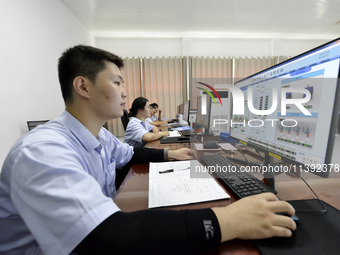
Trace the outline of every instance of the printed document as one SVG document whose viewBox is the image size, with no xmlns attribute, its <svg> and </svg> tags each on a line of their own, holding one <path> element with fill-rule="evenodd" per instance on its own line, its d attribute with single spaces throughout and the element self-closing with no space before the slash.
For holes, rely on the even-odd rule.
<svg viewBox="0 0 340 255">
<path fill-rule="evenodd" d="M 196 160 L 189 160 L 187 161 L 180 161 L 156 163 L 150 163 L 149 174 L 149 196 L 148 207 L 151 208 L 167 206 L 172 206 L 201 202 L 231 198 L 216 181 L 212 176 L 206 173 L 206 178 L 190 178 L 190 165 L 202 165 Z"/>
<path fill-rule="evenodd" d="M 177 131 L 167 131 L 169 132 L 169 136 L 167 137 L 178 137 L 182 135 Z"/>
</svg>

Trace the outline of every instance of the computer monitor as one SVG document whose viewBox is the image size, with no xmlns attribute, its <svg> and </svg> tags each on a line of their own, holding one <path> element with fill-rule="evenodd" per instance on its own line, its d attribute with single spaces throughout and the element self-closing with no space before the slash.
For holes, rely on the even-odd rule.
<svg viewBox="0 0 340 255">
<path fill-rule="evenodd" d="M 182 114 L 183 115 L 184 108 L 184 104 L 180 104 L 179 106 L 178 104 L 178 110 L 177 108 L 178 114 Z"/>
<path fill-rule="evenodd" d="M 209 134 L 210 126 L 210 122 L 211 102 L 211 97 L 205 96 L 207 95 L 197 96 L 197 107 L 196 122 L 196 126 L 198 126 L 198 128 L 204 128 L 204 132 L 205 134 Z M 203 104 L 203 108 L 202 106 Z M 205 104 L 205 108 L 204 106 Z M 203 113 L 202 111 L 203 109 Z"/>
<path fill-rule="evenodd" d="M 38 121 L 27 121 L 28 130 L 30 131 L 39 125 L 45 124 L 45 123 L 49 121 L 50 120 L 40 120 Z"/>
<path fill-rule="evenodd" d="M 328 176 L 329 172 L 339 110 L 340 96 L 339 92 L 340 38 L 330 42 L 262 71 L 236 82 L 235 87 L 243 92 L 244 101 L 237 103 L 238 98 L 233 97 L 233 112 L 231 124 L 231 137 L 238 140 L 247 145 L 257 148 L 270 156 L 294 164 L 298 171 L 303 169 L 324 177 Z M 244 106 L 244 114 L 234 114 L 240 110 L 240 106 Z"/>
<path fill-rule="evenodd" d="M 183 105 L 183 116 L 182 120 L 186 122 L 189 122 L 189 116 L 190 104 L 190 100 L 186 101 L 185 101 Z"/>
</svg>

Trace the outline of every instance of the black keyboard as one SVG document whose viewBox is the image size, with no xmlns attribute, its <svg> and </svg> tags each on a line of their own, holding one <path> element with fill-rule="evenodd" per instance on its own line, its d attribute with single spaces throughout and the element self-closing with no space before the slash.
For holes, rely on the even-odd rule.
<svg viewBox="0 0 340 255">
<path fill-rule="evenodd" d="M 170 124 L 170 126 L 171 128 L 182 127 L 180 124 L 176 123 L 172 124 L 174 123 Z"/>
<path fill-rule="evenodd" d="M 233 163 L 233 162 L 219 154 L 211 154 L 209 155 L 205 155 L 201 158 L 205 166 L 212 166 L 218 169 L 217 166 L 221 167 L 230 165 L 235 171 L 219 171 L 221 172 L 214 171 L 215 176 L 221 179 L 227 187 L 231 189 L 236 195 L 237 197 L 241 198 L 262 193 L 269 192 L 276 194 L 277 192 L 247 172 L 241 172 L 240 168 Z"/>
<path fill-rule="evenodd" d="M 195 134 L 196 133 L 191 130 L 187 129 L 185 130 L 180 130 L 179 133 L 183 136 L 194 136 Z"/>
</svg>

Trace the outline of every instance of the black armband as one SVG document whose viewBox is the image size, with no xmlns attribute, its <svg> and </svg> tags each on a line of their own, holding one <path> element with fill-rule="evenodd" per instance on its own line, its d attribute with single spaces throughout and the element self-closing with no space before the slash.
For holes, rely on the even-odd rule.
<svg viewBox="0 0 340 255">
<path fill-rule="evenodd" d="M 186 210 L 179 211 L 173 210 L 168 210 L 150 209 L 129 213 L 117 212 L 109 217 L 94 229 L 74 250 L 77 254 L 191 254 L 203 251 L 219 244 L 221 240 L 221 234 L 219 224 L 214 212 L 210 209 Z"/>
<path fill-rule="evenodd" d="M 155 162 L 164 161 L 164 150 L 162 149 L 158 149 L 143 147 L 137 147 L 139 148 L 134 148 L 134 154 L 132 158 L 129 163 L 136 164 L 143 164 L 151 162 Z"/>
<path fill-rule="evenodd" d="M 133 156 L 129 162 L 124 166 L 120 169 L 116 171 L 116 176 L 115 183 L 117 191 L 118 189 L 125 178 L 130 169 L 132 163 L 133 164 L 145 164 L 151 162 L 151 161 L 156 162 L 164 161 L 165 157 L 165 150 L 161 149 L 157 149 L 142 147 L 138 148 L 134 148 L 134 152 Z"/>
</svg>

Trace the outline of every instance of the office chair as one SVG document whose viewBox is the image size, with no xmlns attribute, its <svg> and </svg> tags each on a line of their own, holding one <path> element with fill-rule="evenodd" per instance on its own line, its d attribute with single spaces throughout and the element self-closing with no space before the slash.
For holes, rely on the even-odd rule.
<svg viewBox="0 0 340 255">
<path fill-rule="evenodd" d="M 124 112 L 122 117 L 121 118 L 122 123 L 124 128 L 124 130 L 126 130 L 129 120 L 129 118 L 128 113 L 126 109 L 124 109 Z"/>
<path fill-rule="evenodd" d="M 40 120 L 38 121 L 27 121 L 28 130 L 30 131 L 35 128 L 35 127 L 39 125 L 44 124 L 50 120 Z"/>
</svg>

